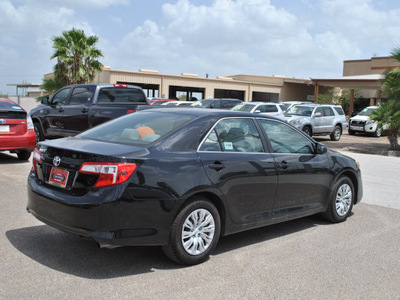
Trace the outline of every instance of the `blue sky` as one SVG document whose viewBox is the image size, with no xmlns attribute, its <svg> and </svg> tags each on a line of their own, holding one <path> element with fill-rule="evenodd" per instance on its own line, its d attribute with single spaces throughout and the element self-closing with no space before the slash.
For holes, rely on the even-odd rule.
<svg viewBox="0 0 400 300">
<path fill-rule="evenodd" d="M 102 63 L 114 69 L 126 70 L 153 69 L 165 74 L 195 73 L 202 77 L 208 73 L 210 77 L 238 74 L 273 75 L 301 78 L 337 77 L 342 75 L 343 60 L 368 59 L 374 56 L 388 56 L 395 47 L 400 47 L 400 4 L 398 0 L 217 0 L 173 0 L 169 1 L 153 0 L 142 1 L 130 0 L 0 0 L 0 93 L 15 94 L 15 89 L 5 84 L 26 82 L 41 83 L 44 74 L 52 71 L 55 60 L 49 60 L 53 51 L 51 38 L 73 27 L 84 29 L 88 35 L 97 35 L 99 39 L 98 48 L 103 51 Z"/>
</svg>

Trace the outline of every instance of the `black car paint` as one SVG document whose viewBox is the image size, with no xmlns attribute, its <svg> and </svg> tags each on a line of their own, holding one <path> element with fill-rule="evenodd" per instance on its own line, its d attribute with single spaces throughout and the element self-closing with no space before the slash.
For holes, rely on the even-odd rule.
<svg viewBox="0 0 400 300">
<path fill-rule="evenodd" d="M 137 111 L 151 108 L 150 104 L 141 88 L 136 86 L 126 86 L 126 88 L 136 89 L 143 93 L 144 102 L 118 103 L 99 103 L 98 100 L 99 93 L 101 88 L 111 88 L 115 85 L 109 84 L 79 84 L 77 85 L 71 85 L 64 87 L 59 90 L 49 99 L 43 98 L 41 104 L 30 111 L 30 115 L 36 126 L 40 126 L 40 131 L 42 135 L 41 140 L 48 138 L 56 138 L 72 136 L 103 123 L 121 116 L 125 115 L 130 111 Z M 69 103 L 72 94 L 75 88 L 85 87 L 91 90 L 92 96 L 86 103 L 72 105 Z M 67 89 L 69 89 L 68 95 L 66 99 L 65 103 L 52 103 L 52 99 L 57 93 Z"/>
<path fill-rule="evenodd" d="M 65 231 L 91 237 L 104 246 L 139 245 L 163 245 L 167 243 L 170 226 L 184 203 L 196 195 L 200 195 L 212 201 L 219 210 L 222 221 L 222 236 L 245 230 L 326 211 L 330 191 L 335 181 L 344 174 L 353 181 L 356 193 L 355 204 L 362 199 L 362 188 L 360 171 L 354 160 L 333 151 L 321 154 L 286 154 L 272 153 L 268 139 L 262 134 L 265 153 L 254 153 L 246 154 L 250 159 L 244 162 L 239 159 L 244 154 L 236 153 L 218 153 L 197 151 L 199 144 L 217 120 L 224 117 L 236 118 L 241 117 L 256 119 L 261 117 L 251 114 L 225 111 L 207 110 L 177 109 L 182 112 L 193 115 L 193 120 L 147 148 L 83 140 L 78 137 L 41 142 L 50 149 L 57 149 L 59 155 L 71 155 L 75 153 L 83 153 L 89 156 L 91 161 L 109 161 L 134 162 L 138 164 L 138 168 L 128 181 L 120 185 L 94 189 L 88 189 L 86 196 L 69 194 L 68 191 L 47 185 L 32 172 L 28 178 L 28 211 L 43 222 Z M 69 158 L 60 167 L 76 169 L 83 162 Z M 44 154 L 43 161 L 51 166 L 54 155 Z M 300 193 L 292 194 L 293 186 L 300 187 Z M 223 169 L 215 168 L 216 163 L 224 165 Z M 300 198 L 299 202 L 293 200 Z"/>
</svg>

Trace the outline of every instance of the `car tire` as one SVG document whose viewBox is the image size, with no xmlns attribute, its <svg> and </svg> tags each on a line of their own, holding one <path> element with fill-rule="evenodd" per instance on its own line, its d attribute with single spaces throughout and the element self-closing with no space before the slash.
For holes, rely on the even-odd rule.
<svg viewBox="0 0 400 300">
<path fill-rule="evenodd" d="M 24 161 L 29 160 L 30 156 L 31 156 L 31 152 L 26 150 L 22 150 L 17 153 L 18 159 L 22 160 Z"/>
<path fill-rule="evenodd" d="M 375 132 L 373 134 L 374 137 L 381 137 L 382 134 L 382 130 L 380 126 L 377 126 L 377 128 Z"/>
<path fill-rule="evenodd" d="M 37 143 L 44 140 L 44 135 L 42 131 L 40 123 L 36 121 L 35 123 L 34 121 L 34 128 L 36 136 L 36 143 Z"/>
<path fill-rule="evenodd" d="M 336 141 L 340 140 L 340 136 L 341 138 L 342 131 L 340 126 L 336 125 L 333 131 L 330 135 L 330 137 L 332 141 Z"/>
<path fill-rule="evenodd" d="M 325 219 L 334 223 L 344 222 L 350 214 L 354 203 L 354 199 L 355 195 L 354 188 L 352 181 L 346 176 L 344 176 L 339 178 L 332 188 L 329 198 L 328 208 L 322 215 Z"/>
<path fill-rule="evenodd" d="M 308 135 L 308 136 L 312 136 L 312 131 L 310 126 L 307 126 L 303 127 L 302 131 Z"/>
<path fill-rule="evenodd" d="M 196 197 L 184 206 L 177 215 L 170 229 L 168 244 L 163 246 L 163 251 L 168 258 L 180 264 L 189 265 L 193 265 L 201 263 L 207 260 L 217 243 L 220 235 L 221 224 L 219 212 L 213 204 L 205 198 L 201 197 Z"/>
<path fill-rule="evenodd" d="M 349 129 L 348 132 L 350 135 L 355 135 L 356 134 L 355 131 Z"/>
</svg>

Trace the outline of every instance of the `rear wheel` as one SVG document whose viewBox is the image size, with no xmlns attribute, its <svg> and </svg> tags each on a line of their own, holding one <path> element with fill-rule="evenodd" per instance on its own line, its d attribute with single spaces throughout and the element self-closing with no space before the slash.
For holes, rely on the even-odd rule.
<svg viewBox="0 0 400 300">
<path fill-rule="evenodd" d="M 21 150 L 23 151 L 19 151 L 17 154 L 18 158 L 21 160 L 28 160 L 30 158 L 31 154 L 31 152 L 26 150 Z"/>
<path fill-rule="evenodd" d="M 218 241 L 220 233 L 220 217 L 218 211 L 214 205 L 206 199 L 202 197 L 197 197 L 183 207 L 176 217 L 171 227 L 170 231 L 168 244 L 163 247 L 163 251 L 168 258 L 178 263 L 182 264 L 191 265 L 198 264 L 206 260 L 215 247 Z"/>
<path fill-rule="evenodd" d="M 337 125 L 336 125 L 333 131 L 330 135 L 331 140 L 334 141 L 338 141 L 340 139 L 342 132 L 341 127 Z"/>
<path fill-rule="evenodd" d="M 333 187 L 330 195 L 328 207 L 327 211 L 322 214 L 324 218 L 332 222 L 336 223 L 345 221 L 351 212 L 354 202 L 355 193 L 354 192 L 354 187 L 352 181 L 348 177 L 344 176 L 345 177 L 340 177 Z"/>
</svg>

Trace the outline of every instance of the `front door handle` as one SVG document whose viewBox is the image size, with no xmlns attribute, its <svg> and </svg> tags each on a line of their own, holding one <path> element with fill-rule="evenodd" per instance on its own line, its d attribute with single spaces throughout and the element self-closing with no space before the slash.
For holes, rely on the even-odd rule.
<svg viewBox="0 0 400 300">
<path fill-rule="evenodd" d="M 285 161 L 281 161 L 283 162 L 278 163 L 278 169 L 281 169 L 286 170 L 288 167 L 288 163 Z"/>
<path fill-rule="evenodd" d="M 218 161 L 214 162 L 213 164 L 209 164 L 209 166 L 207 166 L 211 169 L 213 169 L 217 171 L 221 171 L 221 170 L 226 167 L 220 162 L 216 162 Z"/>
</svg>

